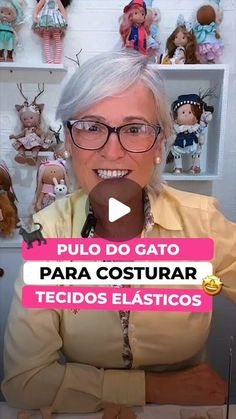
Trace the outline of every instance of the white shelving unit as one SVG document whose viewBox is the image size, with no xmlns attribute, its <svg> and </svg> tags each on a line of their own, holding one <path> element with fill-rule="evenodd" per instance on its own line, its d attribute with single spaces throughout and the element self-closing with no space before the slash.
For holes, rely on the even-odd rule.
<svg viewBox="0 0 236 419">
<path fill-rule="evenodd" d="M 66 68 L 61 64 L 51 64 L 31 65 L 24 65 L 16 62 L 10 63 L 6 62 L 2 62 L 0 65 L 0 78 L 1 82 L 10 83 L 35 83 L 56 84 L 60 83 L 65 76 L 67 72 Z"/>
<path fill-rule="evenodd" d="M 193 181 L 210 181 L 218 179 L 222 176 L 226 121 L 227 108 L 228 88 L 229 70 L 228 66 L 224 64 L 198 65 L 159 65 L 153 64 L 153 68 L 157 69 L 164 78 L 168 97 L 171 104 L 180 95 L 184 94 L 199 93 L 199 89 L 203 92 L 210 88 L 214 88 L 216 97 L 211 99 L 209 103 L 214 106 L 213 120 L 209 123 L 201 156 L 201 174 L 193 175 L 186 172 L 178 175 L 172 173 L 173 165 L 171 164 L 167 165 L 165 171 L 164 176 L 166 180 L 177 181 L 184 181 L 188 180 Z"/>
</svg>

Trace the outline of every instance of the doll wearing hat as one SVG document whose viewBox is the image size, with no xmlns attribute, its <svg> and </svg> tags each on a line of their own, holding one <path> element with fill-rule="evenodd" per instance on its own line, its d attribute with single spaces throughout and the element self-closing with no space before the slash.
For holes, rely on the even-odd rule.
<svg viewBox="0 0 236 419">
<path fill-rule="evenodd" d="M 23 22 L 24 18 L 23 10 L 21 4 L 18 0 L 0 0 L 0 62 L 7 61 L 12 62 L 14 57 L 13 55 L 16 47 L 16 40 L 17 38 L 15 30 L 15 26 Z"/>
<path fill-rule="evenodd" d="M 59 183 L 63 180 L 69 190 L 69 180 L 66 168 L 62 160 L 49 160 L 41 163 L 38 170 L 37 175 L 37 182 L 35 204 L 35 210 L 38 211 L 44 208 L 49 205 L 55 201 L 55 197 L 54 190 L 55 185 L 54 178 Z"/>
<path fill-rule="evenodd" d="M 208 107 L 199 95 L 193 94 L 179 96 L 177 100 L 172 103 L 172 110 L 175 123 L 174 124 L 175 140 L 171 150 L 174 157 L 174 173 L 179 174 L 183 172 L 182 157 L 187 155 L 191 155 L 192 164 L 189 172 L 193 174 L 197 174 L 201 172 L 200 163 L 200 156 L 204 139 L 204 132 L 208 124 L 212 117 L 213 109 L 212 107 Z"/>
<path fill-rule="evenodd" d="M 123 14 L 120 20 L 120 33 L 125 47 L 134 49 L 146 55 L 148 54 L 147 47 L 147 42 L 150 31 L 148 25 L 145 21 L 147 12 L 146 3 L 142 0 L 132 0 L 128 5 L 124 7 Z"/>
</svg>

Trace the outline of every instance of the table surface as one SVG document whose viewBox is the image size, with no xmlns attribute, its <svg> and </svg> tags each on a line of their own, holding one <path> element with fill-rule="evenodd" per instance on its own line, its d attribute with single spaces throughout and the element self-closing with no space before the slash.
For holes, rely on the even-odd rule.
<svg viewBox="0 0 236 419">
<path fill-rule="evenodd" d="M 189 413 L 193 413 L 206 414 L 207 410 L 214 407 L 189 407 L 168 405 L 162 406 L 157 406 L 153 405 L 151 406 L 146 406 L 142 408 L 135 408 L 134 410 L 138 417 L 138 419 L 180 419 L 180 410 L 189 410 Z M 91 414 L 54 414 L 52 419 L 73 419 L 78 418 L 89 419 L 102 419 L 102 412 Z M 19 410 L 11 408 L 5 402 L 0 402 L 0 419 L 16 419 Z M 230 412 L 229 419 L 236 419 L 236 405 L 231 405 L 229 412 Z M 40 414 L 35 410 L 32 414 L 32 418 L 37 419 L 41 418 Z M 225 419 L 226 413 L 226 406 L 223 406 L 222 408 L 224 412 L 223 418 Z"/>
</svg>

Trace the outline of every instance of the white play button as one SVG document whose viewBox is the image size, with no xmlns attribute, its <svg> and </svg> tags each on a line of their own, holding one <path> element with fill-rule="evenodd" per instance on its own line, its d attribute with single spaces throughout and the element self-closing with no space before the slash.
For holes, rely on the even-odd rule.
<svg viewBox="0 0 236 419">
<path fill-rule="evenodd" d="M 118 200 L 114 198 L 109 198 L 108 211 L 108 217 L 110 222 L 114 222 L 119 219 L 131 212 L 131 208 Z"/>
</svg>

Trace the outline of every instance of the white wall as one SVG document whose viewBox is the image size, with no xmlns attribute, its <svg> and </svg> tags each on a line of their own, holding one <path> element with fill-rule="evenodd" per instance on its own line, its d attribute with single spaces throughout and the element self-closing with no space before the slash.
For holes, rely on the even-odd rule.
<svg viewBox="0 0 236 419">
<path fill-rule="evenodd" d="M 222 209 L 228 218 L 236 220 L 236 127 L 235 115 L 236 111 L 236 35 L 236 0 L 222 0 L 222 6 L 224 10 L 224 18 L 221 30 L 225 45 L 225 52 L 221 61 L 230 65 L 230 90 L 228 105 L 227 127 L 225 144 L 223 179 L 212 182 L 172 182 L 172 186 L 200 193 L 214 195 L 220 200 Z M 64 42 L 64 55 L 74 58 L 77 52 L 82 48 L 80 59 L 81 63 L 97 53 L 115 48 L 119 43 L 119 28 L 118 19 L 127 0 L 74 0 L 68 11 L 69 28 Z M 0 101 L 0 157 L 6 160 L 12 174 L 17 195 L 20 201 L 20 215 L 25 216 L 30 209 L 30 205 L 34 196 L 36 170 L 17 164 L 14 160 L 15 151 L 12 147 L 8 135 L 14 132 L 17 122 L 17 115 L 14 109 L 14 104 L 23 101 L 14 83 L 0 83 L 1 96 Z M 41 66 L 42 58 L 41 39 L 31 31 L 31 19 L 33 7 L 37 4 L 35 0 L 28 0 L 28 5 L 26 11 L 27 19 L 19 33 L 20 37 L 20 44 L 16 51 L 16 63 L 28 65 L 32 64 Z M 193 16 L 198 6 L 202 4 L 201 0 L 158 0 L 154 0 L 153 7 L 159 7 L 162 18 L 160 24 L 160 37 L 164 48 L 166 39 L 175 26 L 178 14 L 182 13 L 187 18 Z M 44 115 L 51 124 L 54 120 L 54 113 L 61 87 L 60 85 L 45 85 L 46 93 L 40 98 L 46 103 Z M 64 57 L 64 63 L 68 70 L 68 74 L 64 81 L 69 77 L 76 67 L 73 62 Z M 36 91 L 36 85 L 30 84 L 24 84 L 24 91 L 32 97 Z M 54 127 L 58 126 L 54 121 Z"/>
</svg>

